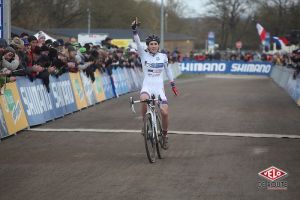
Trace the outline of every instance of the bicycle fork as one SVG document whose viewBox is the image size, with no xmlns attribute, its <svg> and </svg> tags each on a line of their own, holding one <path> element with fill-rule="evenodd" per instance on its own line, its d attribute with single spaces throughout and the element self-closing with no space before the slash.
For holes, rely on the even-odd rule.
<svg viewBox="0 0 300 200">
<path fill-rule="evenodd" d="M 148 107 L 147 113 L 145 114 L 149 114 L 151 115 L 151 119 L 152 127 L 151 126 L 152 130 L 152 136 L 151 136 L 154 141 L 157 142 L 158 142 L 157 127 L 157 122 L 156 115 L 153 113 L 156 113 L 152 110 L 149 110 L 153 108 L 150 108 Z"/>
</svg>

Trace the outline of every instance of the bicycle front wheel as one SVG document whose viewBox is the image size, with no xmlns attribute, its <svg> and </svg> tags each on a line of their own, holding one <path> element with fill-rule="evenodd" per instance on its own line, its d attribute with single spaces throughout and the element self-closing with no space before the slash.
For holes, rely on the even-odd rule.
<svg viewBox="0 0 300 200">
<path fill-rule="evenodd" d="M 150 163 L 154 163 L 155 162 L 155 158 L 156 142 L 153 131 L 153 128 L 151 116 L 150 114 L 146 114 L 144 122 L 144 133 L 145 147 L 147 156 Z"/>
</svg>

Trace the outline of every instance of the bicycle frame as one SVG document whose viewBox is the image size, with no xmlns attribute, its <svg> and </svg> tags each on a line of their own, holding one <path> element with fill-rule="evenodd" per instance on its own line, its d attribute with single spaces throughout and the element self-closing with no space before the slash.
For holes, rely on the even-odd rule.
<svg viewBox="0 0 300 200">
<path fill-rule="evenodd" d="M 151 97 L 152 98 L 141 101 L 134 101 L 132 97 L 130 97 L 130 103 L 132 111 L 135 113 L 134 104 L 137 103 L 146 103 L 147 107 L 147 109 L 144 120 L 144 130 L 143 134 L 145 142 L 145 146 L 148 159 L 150 163 L 154 163 L 155 161 L 155 154 L 157 155 L 159 159 L 162 159 L 162 152 L 161 148 L 163 144 L 162 141 L 162 134 L 161 123 L 159 115 L 158 110 L 157 110 L 160 104 L 161 100 L 160 95 L 156 100 L 154 95 L 151 95 Z M 159 124 L 160 128 L 157 128 Z"/>
<path fill-rule="evenodd" d="M 152 95 L 151 99 L 148 99 L 143 101 L 137 100 L 139 101 L 134 101 L 132 97 L 130 97 L 131 107 L 132 110 L 135 114 L 136 112 L 134 108 L 134 104 L 137 103 L 146 103 L 147 107 L 147 110 L 146 115 L 149 114 L 151 115 L 152 123 L 152 138 L 154 138 L 158 139 L 157 131 L 157 121 L 156 112 L 159 112 L 156 109 L 156 102 L 158 107 L 159 107 L 161 99 L 159 95 L 157 99 L 154 99 L 156 98 Z"/>
</svg>

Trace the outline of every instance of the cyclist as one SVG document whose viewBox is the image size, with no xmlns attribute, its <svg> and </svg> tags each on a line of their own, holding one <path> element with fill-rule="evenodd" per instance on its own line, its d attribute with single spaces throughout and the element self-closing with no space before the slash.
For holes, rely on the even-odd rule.
<svg viewBox="0 0 300 200">
<path fill-rule="evenodd" d="M 166 96 L 164 91 L 163 76 L 163 70 L 165 70 L 173 91 L 176 96 L 178 95 L 178 91 L 176 87 L 174 82 L 172 73 L 168 66 L 168 60 L 167 55 L 159 52 L 159 45 L 160 41 L 159 37 L 155 35 L 151 35 L 146 38 L 147 49 L 144 49 L 141 43 L 139 36 L 137 32 L 138 21 L 137 18 L 132 22 L 131 26 L 133 33 L 134 40 L 137 44 L 138 54 L 141 59 L 144 77 L 142 88 L 140 94 L 140 100 L 142 101 L 150 98 L 150 95 L 153 94 L 157 97 L 159 94 L 162 100 L 160 103 L 160 107 L 162 118 L 163 140 L 163 148 L 166 149 L 168 148 L 168 104 Z M 142 111 L 143 121 L 145 115 L 147 111 L 147 105 L 142 103 L 141 113 Z"/>
</svg>

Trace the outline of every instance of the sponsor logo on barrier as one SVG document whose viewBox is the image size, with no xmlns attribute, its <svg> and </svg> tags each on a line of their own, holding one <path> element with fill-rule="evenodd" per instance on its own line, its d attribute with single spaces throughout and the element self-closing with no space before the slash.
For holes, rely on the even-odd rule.
<svg viewBox="0 0 300 200">
<path fill-rule="evenodd" d="M 7 113 L 8 112 L 12 112 L 12 111 L 15 106 L 14 98 L 13 97 L 12 91 L 13 90 L 8 89 L 4 90 L 4 95 L 6 104 L 5 108 Z"/>
<path fill-rule="evenodd" d="M 15 103 L 12 90 L 10 89 L 5 89 L 4 93 L 5 101 L 5 105 L 6 112 L 8 112 L 12 114 L 12 118 L 14 122 L 15 125 L 20 118 L 21 116 L 21 106 L 19 101 L 16 102 L 18 103 Z"/>
<path fill-rule="evenodd" d="M 226 63 L 181 63 L 181 69 L 184 73 L 184 71 L 189 72 L 225 72 L 226 70 Z"/>
<path fill-rule="evenodd" d="M 76 84 L 74 84 L 78 94 L 80 98 L 80 102 L 81 101 L 84 99 L 84 95 L 82 90 L 81 89 L 79 81 L 76 79 L 75 79 L 74 83 Z"/>
<path fill-rule="evenodd" d="M 237 63 L 233 63 L 232 65 L 231 72 L 235 72 L 258 73 L 270 73 L 272 67 L 269 63 L 269 65 L 265 64 L 251 64 L 245 63 L 247 64 Z"/>
<path fill-rule="evenodd" d="M 259 189 L 278 190 L 286 190 L 288 186 L 288 185 L 287 181 L 282 181 L 282 179 L 286 177 L 288 174 L 288 173 L 284 171 L 273 166 L 270 167 L 258 173 L 259 176 L 267 180 L 268 181 L 259 181 L 258 187 Z"/>
<path fill-rule="evenodd" d="M 95 97 L 93 88 L 92 84 L 91 79 L 87 77 L 84 73 L 81 73 L 82 83 L 83 83 L 84 91 L 86 95 L 88 102 L 89 105 L 91 105 L 95 103 Z"/>
<path fill-rule="evenodd" d="M 26 111 L 28 115 L 29 116 L 41 114 L 45 112 L 49 111 L 53 109 L 51 102 L 50 97 L 43 85 L 38 85 L 36 86 L 24 87 L 20 87 L 20 92 L 24 103 L 27 107 L 27 109 Z"/>
<path fill-rule="evenodd" d="M 17 121 L 19 121 L 21 116 L 21 111 L 22 113 L 20 101 L 17 101 L 16 106 L 13 108 L 12 117 L 14 121 L 14 124 L 17 124 Z"/>
<path fill-rule="evenodd" d="M 4 116 L 2 112 L 1 107 L 0 108 L 0 132 L 2 127 L 3 133 L 1 131 L 0 136 L 0 137 L 5 135 L 9 132 L 8 131 L 6 127 L 6 124 L 4 118 Z"/>
<path fill-rule="evenodd" d="M 71 82 L 68 80 L 64 80 L 66 81 L 55 82 L 51 83 L 51 87 L 53 92 L 53 95 L 56 100 L 55 107 L 58 108 L 66 106 L 74 103 L 75 102 L 74 99 L 72 91 Z"/>
<path fill-rule="evenodd" d="M 100 77 L 96 77 L 95 79 L 96 85 L 95 83 L 96 87 L 97 93 L 100 94 L 103 92 L 101 86 L 102 82 L 101 84 L 101 78 Z"/>
<path fill-rule="evenodd" d="M 272 64 L 271 64 L 267 62 L 233 62 L 229 61 L 223 62 L 212 62 L 208 61 L 206 62 L 185 62 L 181 63 L 181 70 L 184 74 L 184 72 L 205 73 L 218 73 L 227 74 L 225 73 L 234 74 L 246 74 L 269 75 L 272 69 Z"/>
</svg>

